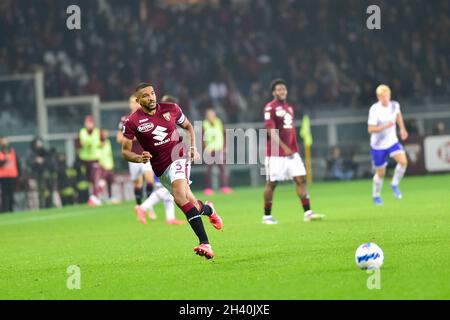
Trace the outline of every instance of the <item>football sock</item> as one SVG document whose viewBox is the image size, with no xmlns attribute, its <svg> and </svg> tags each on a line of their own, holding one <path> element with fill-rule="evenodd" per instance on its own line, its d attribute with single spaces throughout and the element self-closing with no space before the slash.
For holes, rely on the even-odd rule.
<svg viewBox="0 0 450 320">
<path fill-rule="evenodd" d="M 146 193 L 148 198 L 152 193 L 154 189 L 154 188 L 153 184 L 149 183 L 146 186 Z"/>
<path fill-rule="evenodd" d="M 168 199 L 165 199 L 164 202 L 165 209 L 166 215 L 166 220 L 169 221 L 175 220 L 175 211 L 174 202 L 172 198 Z"/>
<path fill-rule="evenodd" d="M 383 183 L 383 179 L 381 178 L 376 174 L 375 174 L 373 178 L 373 197 L 380 197 Z"/>
<path fill-rule="evenodd" d="M 184 212 L 189 223 L 194 232 L 197 236 L 201 244 L 209 244 L 208 238 L 205 231 L 201 217 L 200 213 L 197 209 L 192 203 L 189 202 L 180 208 Z"/>
<path fill-rule="evenodd" d="M 271 216 L 272 204 L 272 202 L 266 202 L 264 206 L 264 215 L 267 216 Z"/>
<path fill-rule="evenodd" d="M 212 209 L 209 205 L 205 205 L 202 201 L 198 200 L 197 199 L 198 205 L 199 203 L 201 209 L 200 210 L 200 214 L 202 215 L 211 216 L 213 214 L 213 210 Z"/>
<path fill-rule="evenodd" d="M 135 196 L 136 204 L 139 205 L 142 203 L 142 188 L 134 188 L 134 192 Z"/>
<path fill-rule="evenodd" d="M 397 163 L 392 181 L 392 185 L 397 186 L 401 183 L 400 182 L 404 175 L 406 171 L 407 166 L 402 166 L 398 164 Z"/>
<path fill-rule="evenodd" d="M 311 210 L 310 206 L 310 202 L 309 195 L 307 195 L 303 197 L 302 196 L 301 201 L 302 205 L 305 212 L 309 211 L 310 210 Z"/>
</svg>

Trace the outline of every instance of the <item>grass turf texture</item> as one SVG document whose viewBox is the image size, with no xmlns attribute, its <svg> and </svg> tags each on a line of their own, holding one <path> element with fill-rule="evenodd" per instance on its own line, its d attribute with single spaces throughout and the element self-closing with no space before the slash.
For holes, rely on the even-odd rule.
<svg viewBox="0 0 450 320">
<path fill-rule="evenodd" d="M 262 188 L 237 189 L 232 196 L 219 195 L 211 197 L 224 220 L 224 231 L 217 231 L 203 218 L 217 257 L 212 262 L 194 255 L 193 250 L 196 240 L 189 226 L 166 226 L 162 206 L 157 207 L 160 220 L 143 225 L 136 221 L 132 203 L 94 208 L 81 206 L 54 210 L 0 215 L 0 299 L 450 299 L 450 175 L 415 178 L 408 177 L 402 182 L 403 201 L 396 201 L 393 197 L 387 180 L 383 191 L 384 207 L 375 207 L 371 201 L 371 181 L 340 183 L 317 183 L 310 187 L 313 208 L 328 215 L 326 221 L 306 224 L 302 220 L 302 211 L 292 185 L 280 185 L 276 191 L 273 213 L 280 223 L 274 226 L 262 225 Z M 367 280 L 370 275 L 356 267 L 354 260 L 355 250 L 362 242 L 373 241 L 384 249 L 385 263 L 381 271 L 381 290 L 367 289 Z M 79 265 L 81 269 L 81 290 L 68 290 L 66 286 L 68 265 Z"/>
</svg>

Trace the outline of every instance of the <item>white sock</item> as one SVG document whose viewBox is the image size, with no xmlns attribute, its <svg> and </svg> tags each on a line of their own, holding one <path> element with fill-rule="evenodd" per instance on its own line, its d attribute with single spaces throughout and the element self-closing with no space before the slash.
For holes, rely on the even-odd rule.
<svg viewBox="0 0 450 320">
<path fill-rule="evenodd" d="M 159 196 L 158 196 L 157 192 L 153 192 L 141 205 L 141 208 L 145 210 L 147 212 L 154 212 L 154 205 L 156 205 L 160 200 Z"/>
<path fill-rule="evenodd" d="M 379 197 L 381 196 L 381 192 L 383 183 L 383 179 L 381 178 L 376 174 L 375 174 L 373 178 L 373 197 Z"/>
<path fill-rule="evenodd" d="M 395 170 L 394 175 L 392 181 L 392 185 L 397 186 L 399 185 L 401 180 L 406 172 L 407 166 L 402 166 L 399 164 L 397 164 Z"/>
<path fill-rule="evenodd" d="M 175 220 L 175 210 L 174 201 L 173 197 L 169 194 L 170 197 L 168 197 L 164 199 L 164 203 L 166 215 L 166 221 L 171 221 Z"/>
</svg>

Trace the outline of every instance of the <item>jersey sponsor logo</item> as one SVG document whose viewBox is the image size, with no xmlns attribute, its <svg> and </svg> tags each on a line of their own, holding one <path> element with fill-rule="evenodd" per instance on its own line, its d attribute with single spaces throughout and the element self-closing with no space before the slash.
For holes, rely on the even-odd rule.
<svg viewBox="0 0 450 320">
<path fill-rule="evenodd" d="M 161 126 L 157 126 L 152 133 L 154 136 L 153 138 L 156 140 L 161 142 L 167 137 L 168 133 L 166 132 L 167 130 L 167 128 Z"/>
<path fill-rule="evenodd" d="M 139 123 L 143 123 L 149 121 L 149 120 L 150 119 L 147 118 L 139 120 Z"/>
<path fill-rule="evenodd" d="M 149 123 L 145 123 L 138 126 L 138 128 L 137 128 L 139 132 L 143 133 L 151 131 L 154 127 L 154 124 L 150 122 Z"/>
<path fill-rule="evenodd" d="M 270 112 L 266 112 L 264 116 L 265 120 L 270 120 L 271 119 L 271 115 Z"/>
<path fill-rule="evenodd" d="M 172 120 L 171 119 L 171 115 L 170 112 L 167 112 L 163 114 L 163 117 L 168 121 Z"/>
</svg>

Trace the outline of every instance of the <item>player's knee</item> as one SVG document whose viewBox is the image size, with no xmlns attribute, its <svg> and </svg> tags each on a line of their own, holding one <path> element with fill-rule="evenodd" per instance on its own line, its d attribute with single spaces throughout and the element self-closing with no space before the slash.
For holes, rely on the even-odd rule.
<svg viewBox="0 0 450 320">
<path fill-rule="evenodd" d="M 406 156 L 404 160 L 403 158 L 402 160 L 398 162 L 399 165 L 405 169 L 406 169 L 406 168 L 408 165 L 408 159 L 407 161 Z"/>
<path fill-rule="evenodd" d="M 377 176 L 381 179 L 383 179 L 385 176 L 386 172 L 384 171 L 378 171 L 376 172 L 376 176 Z"/>
<path fill-rule="evenodd" d="M 266 184 L 266 188 L 272 191 L 274 191 L 277 185 L 277 182 L 267 182 Z"/>
<path fill-rule="evenodd" d="M 183 192 L 175 190 L 173 192 L 173 196 L 174 200 L 178 207 L 183 207 L 181 206 L 185 205 L 188 201 L 189 203 L 187 195 Z"/>
<path fill-rule="evenodd" d="M 306 186 L 307 183 L 306 178 L 307 177 L 301 176 L 299 177 L 295 177 L 294 180 L 297 186 Z"/>
</svg>

